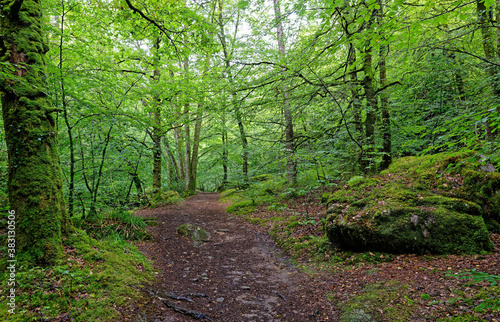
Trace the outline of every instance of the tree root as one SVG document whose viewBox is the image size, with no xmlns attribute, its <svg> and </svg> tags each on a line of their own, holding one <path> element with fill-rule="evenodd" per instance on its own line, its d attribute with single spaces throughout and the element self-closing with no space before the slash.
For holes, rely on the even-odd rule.
<svg viewBox="0 0 500 322">
<path fill-rule="evenodd" d="M 207 315 L 203 313 L 191 310 L 176 306 L 171 303 L 166 299 L 162 299 L 163 303 L 169 308 L 170 308 L 176 312 L 189 316 L 195 319 L 204 319 L 211 320 L 211 318 Z"/>
</svg>

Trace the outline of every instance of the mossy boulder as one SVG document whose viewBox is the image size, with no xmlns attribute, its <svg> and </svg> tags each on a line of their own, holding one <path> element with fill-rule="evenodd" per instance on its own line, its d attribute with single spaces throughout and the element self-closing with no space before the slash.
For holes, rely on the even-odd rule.
<svg viewBox="0 0 500 322">
<path fill-rule="evenodd" d="M 458 253 L 477 253 L 493 250 L 487 227 L 494 231 L 499 221 L 498 211 L 499 207 L 500 177 L 499 173 L 484 173 L 474 161 L 472 151 L 452 154 L 446 153 L 431 156 L 403 158 L 398 160 L 379 176 L 375 178 L 356 177 L 341 189 L 331 194 L 326 204 L 328 216 L 325 225 L 327 235 L 331 242 L 341 247 L 357 250 L 368 250 L 398 253 L 435 253 L 439 254 Z"/>
<path fill-rule="evenodd" d="M 185 236 L 191 239 L 196 243 L 201 243 L 210 240 L 211 236 L 209 232 L 208 232 L 204 229 L 188 223 L 189 224 L 184 224 L 180 225 L 177 229 L 177 231 L 180 235 Z"/>
</svg>

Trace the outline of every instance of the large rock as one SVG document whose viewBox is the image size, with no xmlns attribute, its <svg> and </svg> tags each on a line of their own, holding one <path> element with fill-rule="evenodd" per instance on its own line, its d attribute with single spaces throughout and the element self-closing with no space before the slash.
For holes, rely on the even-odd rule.
<svg viewBox="0 0 500 322">
<path fill-rule="evenodd" d="M 498 211 L 500 204 L 500 176 L 497 172 L 485 173 L 468 160 L 474 155 L 470 152 L 457 154 L 443 154 L 431 156 L 403 158 L 398 160 L 378 177 L 362 179 L 358 177 L 331 195 L 327 202 L 328 215 L 325 227 L 326 232 L 331 242 L 341 247 L 357 250 L 370 250 L 397 253 L 434 253 L 438 254 L 459 253 L 476 253 L 493 250 L 485 220 L 491 230 L 496 231 L 499 226 Z"/>
</svg>

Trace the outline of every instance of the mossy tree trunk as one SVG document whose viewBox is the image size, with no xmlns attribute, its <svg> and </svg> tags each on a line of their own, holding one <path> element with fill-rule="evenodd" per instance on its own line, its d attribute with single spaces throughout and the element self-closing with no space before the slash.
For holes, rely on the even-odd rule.
<svg viewBox="0 0 500 322">
<path fill-rule="evenodd" d="M 0 0 L 1 39 L 0 46 L 1 61 L 12 67 L 11 73 L 0 82 L 2 110 L 8 152 L 9 166 L 8 188 L 10 208 L 16 212 L 16 226 L 17 250 L 37 265 L 50 265 L 63 257 L 62 236 L 70 232 L 72 225 L 65 206 L 62 187 L 62 174 L 57 146 L 56 121 L 56 111 L 47 95 L 47 77 L 45 71 L 45 54 L 47 50 L 42 31 L 42 12 L 40 0 Z"/>
<path fill-rule="evenodd" d="M 153 128 L 151 137 L 153 142 L 153 174 L 152 172 L 153 180 L 152 185 L 154 197 L 160 196 L 162 185 L 161 186 L 162 172 L 161 174 L 162 166 L 162 149 L 161 145 L 162 139 L 161 116 L 161 111 L 160 100 L 157 93 L 155 93 L 153 101 Z M 154 64 L 155 68 L 153 78 L 154 83 L 158 83 L 160 79 L 159 63 L 160 59 L 159 53 L 160 45 L 160 38 L 156 38 L 154 46 Z"/>
<path fill-rule="evenodd" d="M 365 173 L 374 172 L 375 168 L 374 169 L 375 133 L 376 113 L 378 106 L 375 91 L 373 84 L 374 80 L 374 76 L 372 63 L 373 59 L 372 48 L 371 44 L 365 45 L 363 56 L 363 67 L 364 77 L 362 81 L 362 85 L 364 89 L 364 94 L 366 101 L 366 116 L 364 124 L 365 126 L 365 146 L 363 158 L 361 160 L 361 170 Z M 366 32 L 369 33 L 373 25 L 375 16 L 378 13 L 374 10 L 371 15 L 366 28 Z"/>
</svg>

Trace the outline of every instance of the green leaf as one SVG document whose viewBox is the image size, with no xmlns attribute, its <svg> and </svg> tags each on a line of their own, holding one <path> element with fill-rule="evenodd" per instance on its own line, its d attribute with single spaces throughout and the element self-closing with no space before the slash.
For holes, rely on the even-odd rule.
<svg viewBox="0 0 500 322">
<path fill-rule="evenodd" d="M 495 2 L 495 0 L 484 0 L 484 5 L 485 3 L 486 8 L 490 8 Z"/>
<path fill-rule="evenodd" d="M 242 10 L 245 10 L 249 5 L 249 0 L 239 0 L 238 4 L 237 5 L 238 8 Z"/>
</svg>

